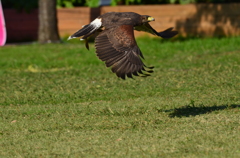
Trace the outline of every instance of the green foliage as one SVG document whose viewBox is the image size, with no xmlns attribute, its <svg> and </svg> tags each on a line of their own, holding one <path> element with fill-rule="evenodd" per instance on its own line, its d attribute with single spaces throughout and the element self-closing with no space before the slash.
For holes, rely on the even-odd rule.
<svg viewBox="0 0 240 158">
<path fill-rule="evenodd" d="M 135 5 L 152 4 L 181 4 L 198 3 L 226 3 L 239 2 L 239 0 L 229 0 L 231 1 L 227 0 L 112 0 L 112 5 L 116 5 L 119 4 L 124 5 L 128 5 L 132 4 Z"/>
<path fill-rule="evenodd" d="M 180 4 L 185 4 L 194 3 L 198 1 L 196 0 L 170 0 L 170 3 L 175 4 L 179 3 Z"/>
<path fill-rule="evenodd" d="M 131 3 L 141 3 L 141 0 L 125 0 L 125 5 L 129 5 Z"/>
<path fill-rule="evenodd" d="M 135 4 L 135 5 L 150 4 L 166 4 L 171 2 L 168 0 L 112 0 L 112 2 L 111 0 L 112 4 L 117 5 L 117 4 L 126 5 Z"/>
<path fill-rule="evenodd" d="M 93 8 L 100 6 L 99 5 L 99 0 L 86 0 L 86 6 Z"/>
<path fill-rule="evenodd" d="M 99 0 L 57 0 L 57 6 L 58 8 L 62 7 L 71 8 L 77 6 L 87 6 L 92 8 L 100 6 L 99 5 Z"/>
<path fill-rule="evenodd" d="M 113 6 L 117 6 L 119 4 L 117 3 L 121 1 L 119 0 L 111 0 L 111 4 L 109 5 Z"/>
<path fill-rule="evenodd" d="M 82 6 L 86 3 L 85 0 L 57 0 L 57 6 L 58 8 L 62 7 L 71 8 L 75 6 Z"/>
<path fill-rule="evenodd" d="M 84 44 L 77 39 L 61 44 L 33 45 L 13 45 L 0 48 L 0 145 L 0 157 L 57 157 L 61 158 L 72 157 L 160 157 L 168 158 L 177 157 L 190 157 L 199 158 L 206 157 L 229 158 L 240 157 L 239 129 L 240 125 L 240 91 L 239 87 L 240 51 L 240 37 L 233 38 L 191 39 L 183 41 L 177 39 L 173 42 L 151 38 L 141 38 L 137 41 L 145 57 L 145 65 L 155 65 L 155 72 L 149 77 L 123 80 L 119 79 L 95 56 L 93 43 L 90 47 L 90 51 L 86 50 Z"/>
</svg>

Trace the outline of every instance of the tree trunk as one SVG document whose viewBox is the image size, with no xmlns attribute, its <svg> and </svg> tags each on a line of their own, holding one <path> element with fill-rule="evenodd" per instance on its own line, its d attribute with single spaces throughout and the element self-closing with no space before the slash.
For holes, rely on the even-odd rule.
<svg viewBox="0 0 240 158">
<path fill-rule="evenodd" d="M 56 4 L 56 0 L 39 0 L 39 22 L 38 35 L 38 39 L 39 43 L 45 43 L 60 42 L 60 40 L 58 30 L 57 15 Z"/>
</svg>

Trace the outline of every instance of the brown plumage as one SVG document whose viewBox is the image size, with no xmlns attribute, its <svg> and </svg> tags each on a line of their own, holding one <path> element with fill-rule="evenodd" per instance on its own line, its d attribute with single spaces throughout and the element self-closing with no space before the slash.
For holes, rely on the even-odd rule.
<svg viewBox="0 0 240 158">
<path fill-rule="evenodd" d="M 140 15 L 136 13 L 130 12 L 109 12 L 101 15 L 89 24 L 84 26 L 78 31 L 68 38 L 68 39 L 79 37 L 83 40 L 85 40 L 96 32 L 100 32 L 95 41 L 96 53 L 99 58 L 104 61 L 107 67 L 111 67 L 113 73 L 116 73 L 117 76 L 125 79 L 126 76 L 132 78 L 132 75 L 139 76 L 149 76 L 153 71 L 153 67 L 146 67 L 140 58 L 144 58 L 136 42 L 134 35 L 134 30 L 140 31 L 144 31 L 163 38 L 170 38 L 176 35 L 178 31 L 172 31 L 173 27 L 161 32 L 158 32 L 152 28 L 148 22 L 156 20 L 154 18 L 147 15 Z M 87 40 L 86 42 L 86 47 L 88 48 Z"/>
</svg>

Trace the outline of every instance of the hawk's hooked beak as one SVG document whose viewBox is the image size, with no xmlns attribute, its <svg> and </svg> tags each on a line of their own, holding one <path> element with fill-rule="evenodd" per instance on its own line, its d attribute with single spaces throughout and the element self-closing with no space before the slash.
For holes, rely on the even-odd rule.
<svg viewBox="0 0 240 158">
<path fill-rule="evenodd" d="M 149 23 L 150 21 L 154 21 L 156 20 L 152 17 L 148 17 L 147 21 L 148 19 Z"/>
</svg>

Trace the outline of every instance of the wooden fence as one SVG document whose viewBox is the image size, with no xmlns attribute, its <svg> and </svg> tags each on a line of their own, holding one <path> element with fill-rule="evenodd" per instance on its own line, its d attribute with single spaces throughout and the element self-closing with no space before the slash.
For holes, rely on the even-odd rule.
<svg viewBox="0 0 240 158">
<path fill-rule="evenodd" d="M 215 36 L 236 36 L 240 35 L 240 3 L 231 3 L 229 4 L 204 4 L 172 5 L 155 5 L 121 6 L 112 7 L 108 6 L 104 6 L 99 8 L 95 8 L 79 7 L 70 9 L 66 8 L 58 9 L 58 22 L 59 32 L 61 36 L 66 36 L 70 35 L 82 27 L 82 25 L 88 24 L 88 23 L 99 15 L 108 12 L 112 11 L 117 12 L 136 12 L 140 14 L 153 16 L 156 20 L 150 24 L 158 31 L 164 30 L 169 27 L 173 27 L 179 31 L 180 35 L 185 36 L 198 36 L 196 37 L 206 36 L 210 37 Z M 8 35 L 8 40 L 17 38 L 18 39 L 30 38 L 31 35 L 32 40 L 37 40 L 37 10 L 30 14 L 36 14 L 34 15 L 28 15 L 25 13 L 18 13 L 17 16 L 15 15 L 16 21 L 14 18 L 10 18 L 10 14 L 4 10 L 6 18 L 6 23 Z M 23 15 L 29 18 L 25 21 L 18 16 L 23 16 Z M 144 34 L 142 33 L 136 33 L 136 37 Z M 18 23 L 14 24 L 14 21 Z"/>
</svg>

